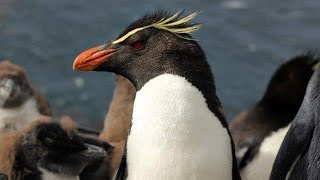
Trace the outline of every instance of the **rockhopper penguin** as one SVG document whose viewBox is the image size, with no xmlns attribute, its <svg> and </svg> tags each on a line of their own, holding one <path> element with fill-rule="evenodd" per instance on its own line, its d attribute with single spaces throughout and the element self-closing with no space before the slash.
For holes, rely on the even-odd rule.
<svg viewBox="0 0 320 180">
<path fill-rule="evenodd" d="M 129 79 L 134 85 L 137 91 L 133 109 L 132 122 L 126 146 L 126 150 L 119 168 L 116 179 L 162 180 L 167 179 L 183 180 L 190 179 L 215 179 L 219 180 L 240 179 L 234 152 L 234 147 L 232 139 L 229 133 L 227 123 L 221 111 L 221 104 L 217 96 L 213 76 L 205 55 L 198 43 L 189 34 L 199 28 L 200 24 L 189 24 L 188 22 L 195 17 L 197 12 L 182 18 L 179 13 L 172 15 L 165 12 L 157 12 L 145 16 L 134 22 L 119 35 L 117 39 L 110 43 L 95 47 L 81 53 L 74 61 L 73 68 L 80 71 L 104 71 L 113 72 Z"/>
<path fill-rule="evenodd" d="M 89 180 L 86 175 L 82 178 L 81 174 L 85 169 L 90 164 L 106 157 L 106 151 L 95 143 L 92 143 L 86 139 L 83 139 L 77 134 L 72 122 L 67 118 L 62 118 L 59 122 L 55 121 L 48 117 L 40 117 L 39 119 L 34 121 L 27 126 L 21 129 L 3 134 L 0 137 L 0 173 L 3 178 L 7 178 L 10 180 L 79 180 L 79 178 Z"/>
<path fill-rule="evenodd" d="M 277 154 L 283 139 L 288 129 L 290 123 L 294 118 L 303 100 L 308 83 L 314 71 L 315 64 L 319 63 L 320 59 L 311 53 L 307 53 L 295 57 L 280 66 L 273 75 L 267 87 L 265 94 L 251 110 L 242 113 L 236 117 L 229 127 L 235 144 L 236 154 L 239 165 L 241 176 L 245 180 L 268 179 L 270 175 L 273 163 Z"/>
<path fill-rule="evenodd" d="M 302 104 L 289 129 L 282 143 L 274 163 L 270 179 L 273 180 L 287 179 L 292 180 L 316 180 L 320 179 L 320 149 L 319 151 L 320 143 L 320 73 L 320 69 L 318 68 L 311 77 Z"/>
<path fill-rule="evenodd" d="M 42 94 L 31 84 L 22 68 L 8 61 L 2 61 L 0 64 L 0 133 L 10 130 L 18 129 L 24 126 L 41 115 L 52 115 L 49 105 Z"/>
</svg>

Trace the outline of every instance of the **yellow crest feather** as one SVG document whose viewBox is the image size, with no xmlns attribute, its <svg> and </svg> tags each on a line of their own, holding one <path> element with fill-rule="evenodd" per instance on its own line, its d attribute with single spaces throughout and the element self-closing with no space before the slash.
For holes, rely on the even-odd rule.
<svg viewBox="0 0 320 180">
<path fill-rule="evenodd" d="M 112 44 L 116 44 L 124 41 L 129 37 L 137 32 L 147 28 L 153 27 L 154 28 L 165 30 L 170 32 L 176 35 L 181 38 L 190 40 L 194 40 L 193 39 L 187 38 L 180 35 L 178 34 L 190 34 L 195 31 L 199 29 L 201 26 L 200 24 L 193 25 L 185 27 L 177 27 L 175 26 L 183 25 L 195 18 L 199 13 L 195 12 L 181 19 L 174 21 L 177 17 L 178 18 L 181 13 L 181 10 L 170 17 L 166 19 L 164 18 L 157 22 L 146 26 L 134 29 L 130 31 L 126 34 L 118 39 L 112 42 Z"/>
</svg>

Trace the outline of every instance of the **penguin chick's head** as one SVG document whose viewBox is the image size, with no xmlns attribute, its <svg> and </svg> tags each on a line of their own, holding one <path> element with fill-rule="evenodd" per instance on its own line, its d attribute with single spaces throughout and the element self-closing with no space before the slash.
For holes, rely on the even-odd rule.
<svg viewBox="0 0 320 180">
<path fill-rule="evenodd" d="M 18 106 L 22 104 L 27 99 L 31 96 L 32 92 L 30 85 L 25 73 L 24 73 L 23 69 L 22 69 L 16 65 L 8 61 L 3 61 L 1 62 L 0 63 L 0 107 L 5 108 L 9 108 Z"/>
<path fill-rule="evenodd" d="M 172 14 L 161 11 L 155 13 L 146 15 L 134 22 L 123 31 L 114 42 L 101 45 L 82 52 L 74 61 L 73 68 L 80 71 L 107 71 L 122 75 L 130 80 L 135 85 L 137 89 L 146 82 L 154 77 L 161 74 L 168 73 L 181 75 L 192 74 L 197 77 L 203 71 L 207 73 L 211 69 L 205 60 L 205 56 L 201 48 L 195 40 L 191 37 L 191 33 L 201 28 L 199 24 L 188 24 L 197 14 L 196 12 L 185 17 L 181 17 L 180 13 Z"/>
<path fill-rule="evenodd" d="M 80 137 L 76 134 L 71 133 L 67 131 L 57 122 L 44 122 L 46 123 L 41 123 L 32 128 L 20 141 L 18 145 L 18 150 L 14 167 L 16 171 L 20 171 L 27 169 L 31 172 L 38 172 L 43 169 L 52 173 L 69 176 L 78 176 L 89 163 L 97 160 L 102 159 L 106 156 L 106 152 L 102 148 L 84 143 Z"/>
</svg>

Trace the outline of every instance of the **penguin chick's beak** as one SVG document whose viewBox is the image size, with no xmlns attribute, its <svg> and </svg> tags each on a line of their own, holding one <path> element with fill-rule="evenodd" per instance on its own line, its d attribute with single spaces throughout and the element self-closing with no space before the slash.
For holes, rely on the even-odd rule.
<svg viewBox="0 0 320 180">
<path fill-rule="evenodd" d="M 89 159 L 94 160 L 103 158 L 107 156 L 107 154 L 105 150 L 103 148 L 89 144 L 84 143 L 87 148 L 87 150 L 83 151 L 81 154 L 87 159 Z"/>
<path fill-rule="evenodd" d="M 79 54 L 74 61 L 73 65 L 73 69 L 75 70 L 82 71 L 89 71 L 94 69 L 99 66 L 99 65 L 105 61 L 111 56 L 112 56 L 116 49 L 111 48 L 107 48 L 107 46 L 106 45 L 102 45 L 87 50 Z"/>
</svg>

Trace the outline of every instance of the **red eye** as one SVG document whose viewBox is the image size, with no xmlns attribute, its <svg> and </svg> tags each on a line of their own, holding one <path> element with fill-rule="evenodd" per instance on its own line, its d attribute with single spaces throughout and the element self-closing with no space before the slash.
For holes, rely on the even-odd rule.
<svg viewBox="0 0 320 180">
<path fill-rule="evenodd" d="M 132 43 L 131 46 L 132 47 L 136 49 L 141 49 L 143 46 L 143 42 L 141 41 L 136 41 Z"/>
</svg>

